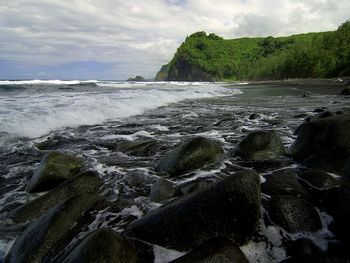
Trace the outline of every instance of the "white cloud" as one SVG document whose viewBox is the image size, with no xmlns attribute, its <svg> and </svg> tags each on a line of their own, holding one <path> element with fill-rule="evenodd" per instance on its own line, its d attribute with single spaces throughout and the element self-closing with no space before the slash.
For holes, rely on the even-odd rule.
<svg viewBox="0 0 350 263">
<path fill-rule="evenodd" d="M 101 73 L 91 72 L 91 78 L 124 78 L 136 74 L 153 77 L 162 64 L 170 60 L 179 45 L 188 34 L 202 30 L 213 32 L 228 38 L 247 36 L 285 35 L 313 31 L 333 30 L 349 18 L 350 0 L 265 0 L 151 0 L 147 1 L 137 0 L 101 0 L 97 1 L 89 0 L 0 0 L 0 60 L 49 67 L 83 61 L 94 61 L 111 65 L 105 76 Z"/>
</svg>

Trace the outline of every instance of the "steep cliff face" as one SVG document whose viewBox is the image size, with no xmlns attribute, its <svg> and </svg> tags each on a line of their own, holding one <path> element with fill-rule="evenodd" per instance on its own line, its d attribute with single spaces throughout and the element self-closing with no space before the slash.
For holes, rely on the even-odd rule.
<svg viewBox="0 0 350 263">
<path fill-rule="evenodd" d="M 204 81 L 209 82 L 217 80 L 210 74 L 206 72 L 200 68 L 196 65 L 191 65 L 187 60 L 183 59 L 179 59 L 173 64 L 169 67 L 168 75 L 166 80 L 173 81 Z"/>
<path fill-rule="evenodd" d="M 163 81 L 167 80 L 168 76 L 169 69 L 170 63 L 163 65 L 158 73 L 156 74 L 155 81 Z"/>
</svg>

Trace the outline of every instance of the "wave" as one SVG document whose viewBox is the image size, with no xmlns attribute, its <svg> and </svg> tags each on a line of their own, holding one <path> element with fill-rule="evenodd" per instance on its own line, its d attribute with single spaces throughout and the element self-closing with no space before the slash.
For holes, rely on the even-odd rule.
<svg viewBox="0 0 350 263">
<path fill-rule="evenodd" d="M 162 87 L 146 89 L 142 88 L 136 89 L 113 89 L 108 92 L 104 91 L 78 92 L 69 92 L 35 93 L 24 96 L 12 96 L 11 100 L 6 100 L 6 96 L 0 97 L 0 132 L 5 132 L 12 135 L 23 137 L 35 138 L 40 137 L 53 131 L 68 127 L 75 128 L 84 125 L 92 125 L 101 124 L 110 120 L 120 120 L 127 117 L 144 113 L 145 111 L 153 109 L 173 103 L 188 99 L 210 98 L 210 97 L 230 95 L 240 93 L 238 89 L 229 89 L 212 84 L 205 86 L 200 86 L 196 87 L 184 86 L 181 88 L 173 89 L 174 86 L 170 85 L 166 88 Z"/>
</svg>

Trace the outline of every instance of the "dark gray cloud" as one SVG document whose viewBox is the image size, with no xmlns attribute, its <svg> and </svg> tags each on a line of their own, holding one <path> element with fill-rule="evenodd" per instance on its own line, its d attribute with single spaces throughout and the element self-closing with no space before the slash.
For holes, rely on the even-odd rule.
<svg viewBox="0 0 350 263">
<path fill-rule="evenodd" d="M 0 73 L 0 79 L 10 76 L 38 78 L 94 78 L 113 79 L 124 79 L 132 75 L 139 74 L 152 78 L 160 66 L 171 58 L 179 45 L 187 35 L 200 30 L 216 33 L 228 38 L 249 36 L 285 35 L 313 31 L 332 30 L 349 18 L 350 0 L 308 0 L 304 1 L 280 0 L 170 0 L 151 0 L 147 1 L 137 0 L 124 1 L 120 0 L 14 0 L 10 1 L 0 0 L 0 63 L 3 69 Z"/>
</svg>

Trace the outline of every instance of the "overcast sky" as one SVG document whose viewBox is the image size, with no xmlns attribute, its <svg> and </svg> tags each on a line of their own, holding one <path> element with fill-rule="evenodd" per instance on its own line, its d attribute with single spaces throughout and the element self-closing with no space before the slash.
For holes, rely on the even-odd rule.
<svg viewBox="0 0 350 263">
<path fill-rule="evenodd" d="M 213 32 L 226 38 L 262 36 L 280 36 L 308 32 L 334 30 L 342 23 L 350 18 L 350 0 L 179 0 L 0 0 L 0 79 L 13 79 L 124 79 L 136 75 L 141 75 L 151 79 L 162 65 L 170 60 L 187 35 L 197 31 Z"/>
</svg>

